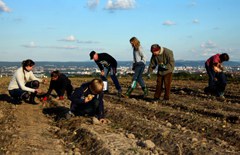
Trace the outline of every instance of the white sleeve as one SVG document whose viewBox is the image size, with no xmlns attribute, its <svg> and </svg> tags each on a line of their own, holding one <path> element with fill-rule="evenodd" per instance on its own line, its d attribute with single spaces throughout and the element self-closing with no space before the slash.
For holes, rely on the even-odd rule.
<svg viewBox="0 0 240 155">
<path fill-rule="evenodd" d="M 25 86 L 25 82 L 23 81 L 25 81 L 24 76 L 24 74 L 19 72 L 16 74 L 16 79 L 17 83 L 21 89 L 29 92 L 35 92 L 35 89 L 30 88 Z"/>
<path fill-rule="evenodd" d="M 36 77 L 35 76 L 31 70 L 29 73 L 30 74 L 29 77 L 30 80 L 36 80 L 40 82 L 42 82 L 42 79 L 40 79 Z"/>
<path fill-rule="evenodd" d="M 141 60 L 142 62 L 146 63 L 146 57 L 142 50 L 142 47 L 141 50 L 138 52 L 140 52 Z"/>
</svg>

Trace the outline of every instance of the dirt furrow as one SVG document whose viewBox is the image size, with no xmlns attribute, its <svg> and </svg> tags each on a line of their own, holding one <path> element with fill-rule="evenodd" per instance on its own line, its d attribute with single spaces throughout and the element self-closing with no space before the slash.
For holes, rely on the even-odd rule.
<svg viewBox="0 0 240 155">
<path fill-rule="evenodd" d="M 110 100 L 107 106 L 108 110 L 107 115 L 114 123 L 113 128 L 116 124 L 116 128 L 120 126 L 129 132 L 131 132 L 138 136 L 138 138 L 143 137 L 141 138 L 149 139 L 153 140 L 156 145 L 164 148 L 166 152 L 173 154 L 179 153 L 179 145 L 183 145 L 182 152 L 183 150 L 184 154 L 200 152 L 203 153 L 207 150 L 209 151 L 213 148 L 220 149 L 224 152 L 231 151 L 236 151 L 237 149 L 229 145 L 225 141 L 226 145 L 224 149 L 219 146 L 220 145 L 215 144 L 215 140 L 208 139 L 203 135 L 193 130 L 189 130 L 189 129 L 182 127 L 177 124 L 168 122 L 165 118 L 163 119 L 153 115 L 149 118 L 148 114 L 151 113 L 147 109 L 141 110 L 134 106 L 129 106 L 131 107 L 125 106 L 129 103 L 123 103 L 124 105 L 120 104 L 112 103 Z M 219 139 L 221 146 L 224 141 Z M 165 111 L 170 117 L 170 111 Z"/>
<path fill-rule="evenodd" d="M 155 107 L 157 106 L 148 102 L 147 105 L 145 101 L 139 101 L 135 99 L 127 99 L 129 100 L 123 99 L 121 103 L 121 101 L 115 102 L 116 98 L 113 96 L 110 97 L 109 98 L 111 103 L 120 103 L 124 105 L 124 108 L 135 110 L 131 113 L 135 113 L 137 114 L 141 113 L 142 117 L 144 117 L 150 120 L 153 118 L 157 121 L 160 120 L 160 122 L 163 121 L 167 121 L 171 123 L 190 130 L 201 133 L 204 136 L 209 139 L 217 139 L 215 138 L 221 139 L 230 143 L 230 144 L 239 146 L 238 141 L 240 139 L 240 135 L 238 130 L 237 129 L 237 125 L 228 123 L 227 122 L 206 116 L 203 116 L 195 113 L 191 111 L 182 111 L 178 109 L 173 109 L 170 107 L 163 105 L 159 105 L 159 107 Z M 214 133 L 215 134 L 210 134 L 210 133 Z M 111 97 L 113 98 L 112 100 Z M 214 121 L 214 126 L 213 124 Z"/>
<path fill-rule="evenodd" d="M 92 124 L 92 118 L 76 117 L 68 120 L 61 120 L 57 123 L 59 127 L 59 130 L 57 130 L 56 134 L 64 139 L 66 147 L 71 149 L 72 147 L 72 152 L 76 152 L 76 148 L 83 154 L 104 154 L 108 155 L 113 154 L 153 154 L 157 151 L 154 149 L 145 149 L 138 145 L 138 140 L 134 138 L 129 138 L 121 131 L 112 130 L 108 124 Z M 71 126 L 71 128 L 68 127 Z"/>
</svg>

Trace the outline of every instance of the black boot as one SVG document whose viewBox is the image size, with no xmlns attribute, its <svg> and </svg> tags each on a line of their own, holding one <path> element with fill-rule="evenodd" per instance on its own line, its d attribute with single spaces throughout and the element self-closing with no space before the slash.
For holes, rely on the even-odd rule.
<svg viewBox="0 0 240 155">
<path fill-rule="evenodd" d="M 29 101 L 30 104 L 35 104 L 35 105 L 39 103 L 35 102 L 36 93 L 31 93 Z"/>
</svg>

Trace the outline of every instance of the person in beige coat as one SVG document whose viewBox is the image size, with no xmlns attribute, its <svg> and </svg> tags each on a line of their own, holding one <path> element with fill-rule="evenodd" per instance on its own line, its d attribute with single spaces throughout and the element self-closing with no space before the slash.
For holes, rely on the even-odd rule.
<svg viewBox="0 0 240 155">
<path fill-rule="evenodd" d="M 163 101 L 166 102 L 169 100 L 171 86 L 172 78 L 172 74 L 174 69 L 175 63 L 174 57 L 173 55 L 173 51 L 167 48 L 163 47 L 161 47 L 157 44 L 153 44 L 151 47 L 152 56 L 151 57 L 149 66 L 148 71 L 148 76 L 150 79 L 150 75 L 153 70 L 158 66 L 157 79 L 156 91 L 155 92 L 153 101 L 159 101 L 160 99 L 161 94 L 163 90 L 163 84 L 165 88 L 165 92 L 164 96 Z"/>
</svg>

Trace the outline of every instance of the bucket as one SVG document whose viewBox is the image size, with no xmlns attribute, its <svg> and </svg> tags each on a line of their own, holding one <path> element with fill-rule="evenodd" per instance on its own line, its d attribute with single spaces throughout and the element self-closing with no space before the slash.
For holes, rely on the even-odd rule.
<svg viewBox="0 0 240 155">
<path fill-rule="evenodd" d="M 104 85 L 103 87 L 103 91 L 107 91 L 108 89 L 108 82 L 107 81 L 103 81 L 103 85 Z"/>
</svg>

